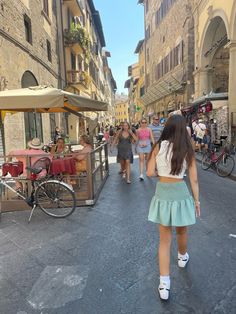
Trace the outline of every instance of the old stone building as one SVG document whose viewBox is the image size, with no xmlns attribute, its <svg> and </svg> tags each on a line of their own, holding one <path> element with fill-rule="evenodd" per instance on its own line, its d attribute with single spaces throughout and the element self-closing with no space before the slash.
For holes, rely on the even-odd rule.
<svg viewBox="0 0 236 314">
<path fill-rule="evenodd" d="M 225 136 L 230 134 L 235 142 L 236 140 L 236 81 L 235 77 L 236 63 L 236 2 L 233 0 L 206 0 L 204 1 L 194 0 L 193 12 L 195 24 L 195 66 L 194 70 L 195 90 L 194 96 L 195 102 L 204 101 L 200 99 L 205 95 L 212 103 L 212 117 L 216 119 L 217 125 L 218 136 Z"/>
<path fill-rule="evenodd" d="M 194 24 L 192 14 L 192 0 L 141 0 L 138 2 L 144 4 L 145 32 L 145 93 L 142 99 L 146 107 L 146 114 L 150 116 L 155 113 L 165 117 L 169 111 L 182 108 L 188 105 L 194 92 L 193 76 L 194 62 Z"/>
<path fill-rule="evenodd" d="M 32 0 L 21 0 L 17 1 L 11 0 L 1 0 L 0 7 L 0 89 L 14 89 L 27 87 L 37 85 L 50 85 L 54 87 L 58 87 L 59 74 L 57 48 L 57 28 L 55 7 L 53 0 L 44 1 Z M 46 144 L 51 138 L 51 132 L 55 126 L 56 122 L 54 114 L 51 115 L 47 114 L 32 113 L 19 113 L 11 115 L 7 113 L 4 117 L 5 145 L 5 153 L 14 148 L 21 148 L 25 147 L 28 140 L 35 136 L 39 136 Z"/>
</svg>

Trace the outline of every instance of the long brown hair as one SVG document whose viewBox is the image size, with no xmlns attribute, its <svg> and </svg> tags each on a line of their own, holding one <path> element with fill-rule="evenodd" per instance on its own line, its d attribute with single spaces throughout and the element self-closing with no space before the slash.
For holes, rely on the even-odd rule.
<svg viewBox="0 0 236 314">
<path fill-rule="evenodd" d="M 159 140 L 153 147 L 152 152 L 158 144 L 165 140 L 169 141 L 169 145 L 168 150 L 170 149 L 170 145 L 173 144 L 172 152 L 173 152 L 171 163 L 171 170 L 170 174 L 177 175 L 181 172 L 184 160 L 186 160 L 189 167 L 194 159 L 194 151 L 192 145 L 191 140 L 186 127 L 186 122 L 184 117 L 180 115 L 174 115 L 169 117 Z"/>
</svg>

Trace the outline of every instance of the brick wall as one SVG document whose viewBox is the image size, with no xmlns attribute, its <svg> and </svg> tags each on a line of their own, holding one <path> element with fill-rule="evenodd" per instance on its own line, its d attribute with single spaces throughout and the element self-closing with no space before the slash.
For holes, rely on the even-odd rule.
<svg viewBox="0 0 236 314">
<path fill-rule="evenodd" d="M 46 18 L 42 11 L 42 5 L 43 1 L 33 0 L 1 0 L 0 5 L 0 78 L 4 78 L 7 83 L 5 88 L 10 89 L 21 88 L 21 80 L 25 71 L 30 71 L 36 79 L 39 85 L 50 85 L 58 88 L 58 66 L 57 43 L 57 28 L 54 4 L 54 0 L 49 0 L 49 18 Z M 5 119 L 4 123 L 5 135 L 6 153 L 13 148 L 21 148 L 26 146 L 25 137 L 24 115 L 20 113 L 13 115 L 8 115 Z M 50 138 L 50 124 L 48 114 L 42 114 L 43 124 L 43 128 L 44 142 L 47 143 Z M 32 44 L 26 41 L 24 19 L 24 13 L 30 18 L 32 29 Z M 46 40 L 50 41 L 52 62 L 48 60 L 47 46 Z"/>
</svg>

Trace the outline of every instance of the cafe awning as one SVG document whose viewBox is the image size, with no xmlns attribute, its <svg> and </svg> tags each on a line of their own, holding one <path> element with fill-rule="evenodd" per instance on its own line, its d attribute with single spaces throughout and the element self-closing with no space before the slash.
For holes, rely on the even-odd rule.
<svg viewBox="0 0 236 314">
<path fill-rule="evenodd" d="M 90 111 L 106 111 L 108 108 L 108 104 L 104 102 L 95 100 L 75 94 L 58 89 L 50 87 L 42 86 L 34 86 L 34 87 L 12 90 L 0 91 L 0 110 L 12 111 L 27 112 L 33 111 L 41 113 L 66 112 L 70 112 L 76 114 L 79 112 Z"/>
</svg>

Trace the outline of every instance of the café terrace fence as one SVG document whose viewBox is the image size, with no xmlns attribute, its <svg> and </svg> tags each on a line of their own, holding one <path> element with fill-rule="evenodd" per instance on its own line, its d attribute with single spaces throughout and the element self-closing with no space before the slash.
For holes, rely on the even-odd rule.
<svg viewBox="0 0 236 314">
<path fill-rule="evenodd" d="M 96 202 L 109 174 L 108 155 L 108 149 L 107 144 L 103 144 L 93 149 L 91 153 L 86 154 L 86 164 L 87 170 L 73 175 L 63 174 L 59 175 L 59 179 L 64 181 L 72 185 L 76 196 L 77 206 L 83 206 L 94 205 Z M 0 211 L 1 212 L 30 209 L 28 206 L 23 200 L 19 199 L 15 193 L 11 191 L 1 184 L 0 189 L 1 204 Z M 17 181 L 22 182 L 26 195 L 30 195 L 31 191 L 31 185 L 28 172 L 28 176 L 23 176 L 13 177 L 9 174 L 3 178 L 14 188 L 16 179 Z M 26 158 L 26 164 L 31 166 L 31 158 L 37 157 L 37 155 L 28 155 Z M 3 163 L 9 161 L 9 156 L 0 156 L 1 168 Z M 38 156 L 39 158 L 44 157 L 49 157 L 47 154 Z M 64 158 L 73 156 L 70 154 Z M 17 159 L 12 156 L 12 160 Z M 18 158 L 26 156 L 18 156 Z"/>
</svg>

